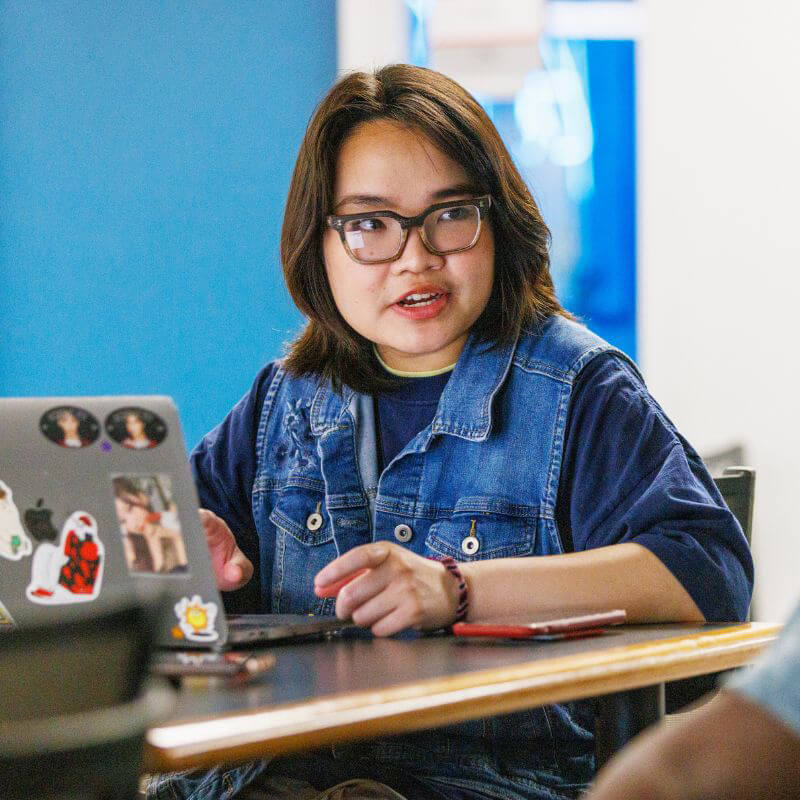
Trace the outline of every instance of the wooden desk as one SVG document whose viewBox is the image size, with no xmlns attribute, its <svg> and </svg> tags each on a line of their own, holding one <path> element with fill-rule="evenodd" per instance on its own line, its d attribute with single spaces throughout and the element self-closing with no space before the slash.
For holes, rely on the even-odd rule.
<svg viewBox="0 0 800 800">
<path fill-rule="evenodd" d="M 246 686 L 181 690 L 172 720 L 147 732 L 145 768 L 149 773 L 197 767 L 319 747 L 334 743 L 420 729 L 562 701 L 605 695 L 616 699 L 608 711 L 626 718 L 651 714 L 653 695 L 667 681 L 718 671 L 746 664 L 777 636 L 781 626 L 762 622 L 733 625 L 673 625 L 625 626 L 601 637 L 546 643 L 464 639 L 442 635 L 415 639 L 345 639 L 275 647 L 276 666 Z"/>
</svg>

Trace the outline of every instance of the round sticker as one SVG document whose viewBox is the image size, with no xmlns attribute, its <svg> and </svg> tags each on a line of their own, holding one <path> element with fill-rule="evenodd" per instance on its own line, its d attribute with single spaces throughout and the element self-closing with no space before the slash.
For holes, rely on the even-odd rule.
<svg viewBox="0 0 800 800">
<path fill-rule="evenodd" d="M 100 432 L 100 425 L 94 416 L 84 409 L 72 406 L 60 406 L 49 410 L 43 414 L 40 420 L 40 430 L 49 440 L 64 448 L 80 448 L 88 446 L 94 443 Z"/>
<path fill-rule="evenodd" d="M 167 436 L 167 426 L 158 415 L 148 410 L 137 407 L 127 407 L 114 410 L 107 418 L 105 422 L 106 431 L 109 437 L 124 447 L 135 450 L 150 449 L 160 444 Z"/>
</svg>

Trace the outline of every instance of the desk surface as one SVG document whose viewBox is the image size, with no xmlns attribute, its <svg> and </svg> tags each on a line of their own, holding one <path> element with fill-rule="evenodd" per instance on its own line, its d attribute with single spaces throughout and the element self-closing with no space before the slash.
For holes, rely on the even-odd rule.
<svg viewBox="0 0 800 800">
<path fill-rule="evenodd" d="M 274 647 L 277 662 L 271 670 L 241 687 L 183 688 L 171 720 L 147 732 L 145 767 L 150 772 L 182 769 L 313 748 L 337 742 L 420 729 L 552 703 L 626 690 L 748 664 L 777 636 L 781 626 L 762 622 L 733 625 L 671 625 L 623 626 L 600 637 L 554 642 L 483 640 L 436 636 L 408 639 L 376 639 L 352 638 Z"/>
</svg>

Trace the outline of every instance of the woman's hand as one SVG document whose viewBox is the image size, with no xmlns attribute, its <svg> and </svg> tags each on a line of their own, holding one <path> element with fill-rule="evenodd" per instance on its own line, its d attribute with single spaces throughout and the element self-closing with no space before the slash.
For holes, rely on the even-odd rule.
<svg viewBox="0 0 800 800">
<path fill-rule="evenodd" d="M 458 604 L 458 586 L 441 563 L 417 555 L 395 544 L 388 542 L 377 542 L 354 548 L 327 565 L 315 576 L 315 593 L 319 596 L 327 596 L 331 585 L 346 581 L 345 585 L 338 591 L 336 613 L 339 618 L 352 620 L 361 627 L 370 627 L 375 636 L 387 636 L 407 628 L 430 629 L 445 627 L 454 621 Z"/>
<path fill-rule="evenodd" d="M 210 553 L 212 564 L 218 587 L 221 591 L 230 591 L 241 588 L 249 581 L 253 574 L 253 565 L 239 548 L 231 531 L 226 523 L 214 513 L 205 509 L 200 509 L 200 515 Z"/>
</svg>

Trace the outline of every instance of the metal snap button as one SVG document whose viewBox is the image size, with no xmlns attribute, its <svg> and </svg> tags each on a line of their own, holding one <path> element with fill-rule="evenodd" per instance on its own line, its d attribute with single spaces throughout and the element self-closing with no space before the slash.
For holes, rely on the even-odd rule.
<svg viewBox="0 0 800 800">
<path fill-rule="evenodd" d="M 479 549 L 480 545 L 477 537 L 471 535 L 464 538 L 461 543 L 462 552 L 467 555 L 474 555 Z"/>
<path fill-rule="evenodd" d="M 397 541 L 404 543 L 409 542 L 413 535 L 412 528 L 405 524 L 398 524 L 394 530 L 394 536 Z"/>
<path fill-rule="evenodd" d="M 316 510 L 307 517 L 306 526 L 309 531 L 313 532 L 319 529 L 323 523 L 323 518 L 320 512 L 321 503 L 317 503 Z"/>
<path fill-rule="evenodd" d="M 464 554 L 469 555 L 473 555 L 480 549 L 480 543 L 476 535 L 476 521 L 474 518 L 471 522 L 471 527 L 469 533 L 469 535 L 464 538 L 461 543 L 461 549 Z"/>
</svg>

